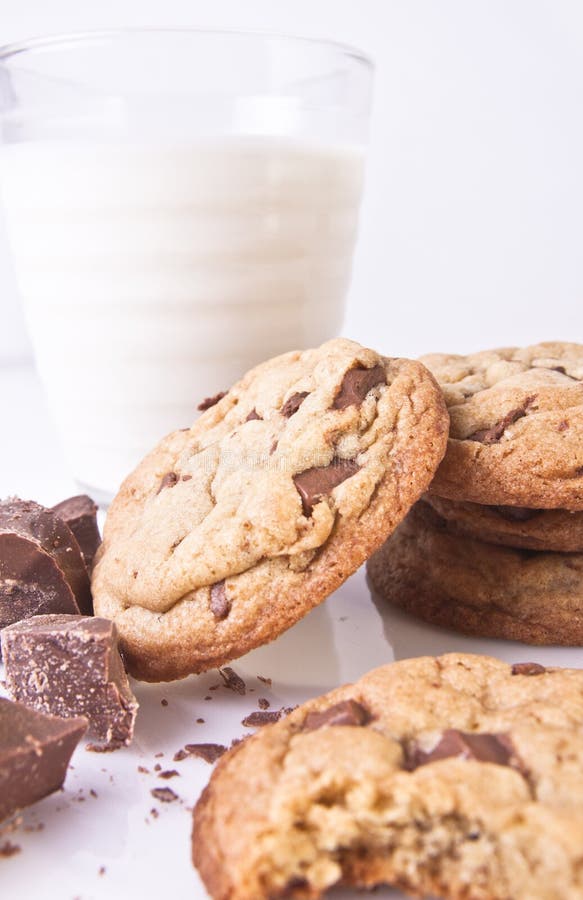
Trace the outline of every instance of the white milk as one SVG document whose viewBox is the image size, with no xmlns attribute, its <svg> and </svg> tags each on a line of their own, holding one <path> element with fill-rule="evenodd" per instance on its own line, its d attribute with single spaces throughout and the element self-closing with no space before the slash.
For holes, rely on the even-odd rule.
<svg viewBox="0 0 583 900">
<path fill-rule="evenodd" d="M 76 479 L 100 493 L 111 495 L 135 464 L 166 432 L 192 423 L 199 400 L 229 387 L 249 366 L 283 351 L 316 345 L 339 332 L 350 272 L 364 162 L 360 152 L 281 138 L 226 137 L 180 145 L 15 144 L 3 148 L 0 171 L 8 230 L 39 367 Z"/>
</svg>

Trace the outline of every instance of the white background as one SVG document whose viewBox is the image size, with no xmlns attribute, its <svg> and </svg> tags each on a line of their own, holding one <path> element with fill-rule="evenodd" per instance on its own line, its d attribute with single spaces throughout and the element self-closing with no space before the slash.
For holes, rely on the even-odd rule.
<svg viewBox="0 0 583 900">
<path fill-rule="evenodd" d="M 272 29 L 349 41 L 368 51 L 378 63 L 366 192 L 345 333 L 390 354 L 415 354 L 432 350 L 463 350 L 551 338 L 583 339 L 581 323 L 583 219 L 583 3 L 573 0 L 273 0 L 0 0 L 0 40 L 9 41 L 44 33 L 114 26 L 234 27 Z M 0 359 L 25 359 L 30 353 L 17 302 L 4 236 L 0 229 Z"/>
</svg>

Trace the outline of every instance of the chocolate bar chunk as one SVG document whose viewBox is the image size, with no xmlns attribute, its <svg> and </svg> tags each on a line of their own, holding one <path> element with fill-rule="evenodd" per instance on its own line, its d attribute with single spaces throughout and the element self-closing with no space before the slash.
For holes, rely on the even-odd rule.
<svg viewBox="0 0 583 900">
<path fill-rule="evenodd" d="M 64 719 L 39 713 L 21 704 L 0 697 L 0 821 L 17 811 L 39 800 L 60 788 L 64 782 L 69 761 L 74 750 L 86 730 L 87 720 L 83 718 Z"/>
<path fill-rule="evenodd" d="M 53 512 L 33 502 L 12 498 L 0 502 L 0 628 L 28 617 L 42 613 L 92 613 L 92 603 L 88 573 L 78 544 L 70 528 Z"/>
<path fill-rule="evenodd" d="M 33 617 L 7 627 L 1 634 L 2 649 L 6 672 L 6 688 L 12 697 L 39 710 L 65 717 L 84 715 L 89 721 L 89 734 L 105 744 L 105 749 L 114 749 L 131 741 L 138 704 L 130 688 L 117 645 L 117 632 L 114 623 L 104 618 L 69 615 L 45 615 Z"/>
<path fill-rule="evenodd" d="M 97 524 L 97 506 L 88 495 L 78 495 L 69 498 L 52 507 L 52 511 L 63 521 L 67 524 L 77 541 L 89 574 L 91 573 L 96 552 L 101 542 L 101 538 Z"/>
</svg>

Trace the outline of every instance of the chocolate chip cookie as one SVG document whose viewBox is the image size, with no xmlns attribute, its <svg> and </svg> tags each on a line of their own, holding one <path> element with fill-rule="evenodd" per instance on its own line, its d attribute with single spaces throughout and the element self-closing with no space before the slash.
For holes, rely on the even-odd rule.
<svg viewBox="0 0 583 900">
<path fill-rule="evenodd" d="M 460 535 L 454 526 L 421 500 L 411 511 L 403 523 L 369 561 L 367 567 L 373 587 L 386 600 L 432 623 L 475 635 L 505 638 L 535 644 L 583 645 L 583 553 L 542 552 L 499 546 Z"/>
<path fill-rule="evenodd" d="M 431 492 L 441 497 L 489 505 L 506 505 L 533 508 L 557 508 L 583 511 L 583 344 L 548 342 L 521 349 L 506 348 L 462 356 L 431 354 L 421 359 L 435 375 L 444 392 L 451 419 L 450 439 L 447 452 L 431 487 Z"/>
<path fill-rule="evenodd" d="M 126 480 L 110 509 L 92 583 L 96 614 L 115 620 L 130 673 L 145 680 L 170 680 L 217 666 L 275 638 L 336 589 L 387 537 L 430 482 L 446 447 L 448 419 L 441 393 L 430 373 L 418 362 L 383 357 L 348 340 L 335 339 L 314 350 L 288 353 L 258 366 L 201 415 L 191 428 L 167 436 Z"/>
<path fill-rule="evenodd" d="M 574 900 L 583 896 L 583 670 L 547 669 L 535 663 L 508 664 L 484 656 L 452 654 L 441 657 L 411 659 L 378 668 L 356 682 L 308 703 L 274 725 L 266 727 L 222 757 L 194 812 L 193 859 L 213 900 L 273 900 L 291 898 L 315 900 L 335 884 L 369 887 L 379 884 L 395 885 L 416 896 L 428 895 L 457 900 Z"/>
<path fill-rule="evenodd" d="M 491 543 L 528 549 L 564 552 L 583 552 L 583 512 L 558 509 L 536 509 L 513 506 L 488 506 L 466 502 L 450 500 L 428 493 L 424 498 L 449 525 L 460 533 Z"/>
</svg>

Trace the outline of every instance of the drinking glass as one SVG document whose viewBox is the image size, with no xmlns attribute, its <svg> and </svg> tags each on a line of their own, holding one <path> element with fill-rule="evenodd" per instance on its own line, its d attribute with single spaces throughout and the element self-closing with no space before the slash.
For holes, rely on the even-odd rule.
<svg viewBox="0 0 583 900">
<path fill-rule="evenodd" d="M 259 33 L 155 30 L 119 30 L 42 39 L 0 48 L 0 178 L 7 229 L 38 368 L 75 479 L 98 500 L 107 501 L 137 462 L 166 432 L 192 423 L 199 401 L 228 387 L 252 365 L 281 352 L 316 345 L 340 332 L 349 280 L 361 193 L 372 74 L 372 63 L 358 50 L 335 43 Z"/>
</svg>

